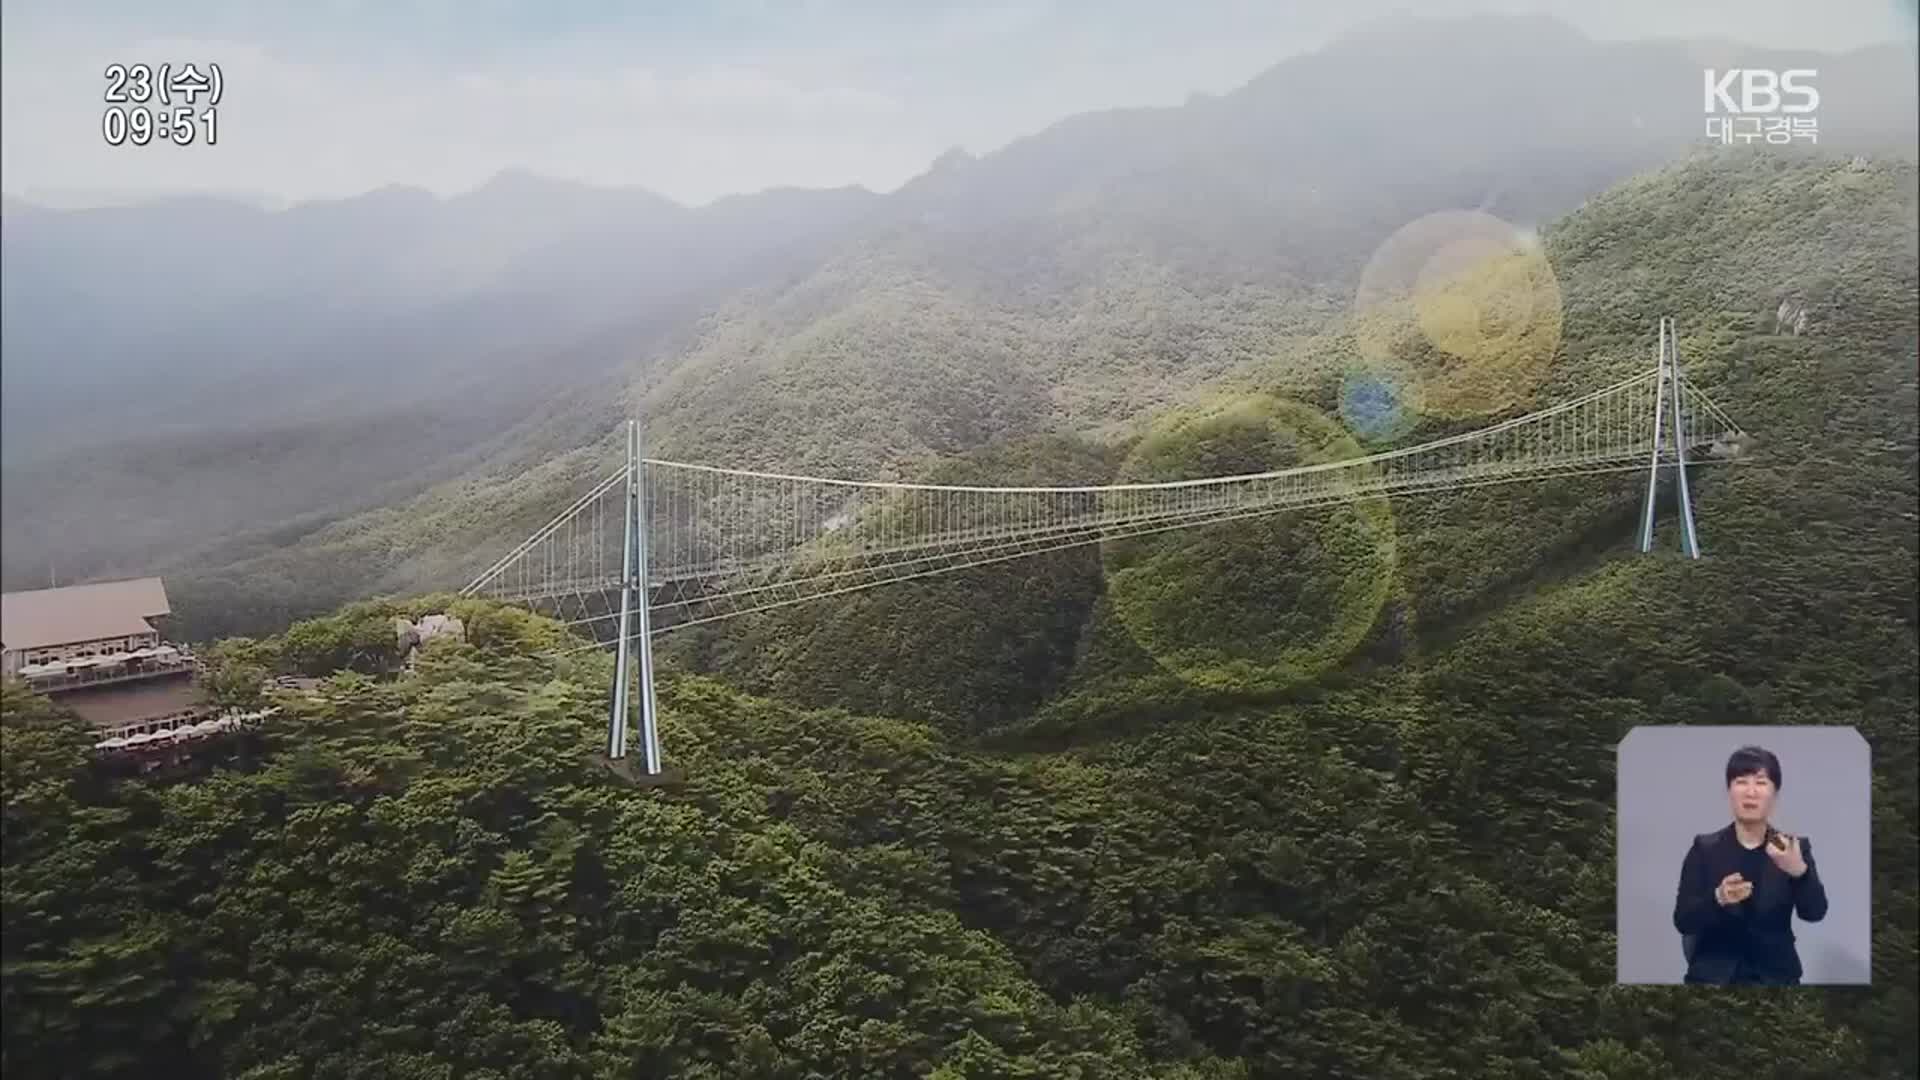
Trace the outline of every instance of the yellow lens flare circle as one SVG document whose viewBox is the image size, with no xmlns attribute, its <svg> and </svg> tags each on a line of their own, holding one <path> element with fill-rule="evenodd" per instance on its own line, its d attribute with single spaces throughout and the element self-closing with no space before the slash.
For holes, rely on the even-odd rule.
<svg viewBox="0 0 1920 1080">
<path fill-rule="evenodd" d="M 1386 500 L 1376 497 L 1355 502 L 1287 510 L 1111 542 L 1102 547 L 1108 599 L 1116 620 L 1159 667 L 1202 689 L 1240 693 L 1275 693 L 1309 682 L 1346 661 L 1371 635 L 1394 588 L 1398 554 L 1393 519 Z M 1120 469 L 1123 483 L 1240 475 L 1357 458 L 1364 453 L 1351 434 L 1329 416 L 1296 401 L 1259 393 L 1199 407 L 1162 420 L 1137 446 Z"/>
<path fill-rule="evenodd" d="M 1420 218 L 1395 232 L 1370 258 L 1356 291 L 1352 316 L 1353 335 L 1364 366 L 1393 381 L 1400 406 L 1430 419 L 1459 420 L 1499 414 L 1527 401 L 1545 378 L 1561 339 L 1564 308 L 1558 280 L 1534 234 L 1480 211 L 1444 211 Z"/>
</svg>

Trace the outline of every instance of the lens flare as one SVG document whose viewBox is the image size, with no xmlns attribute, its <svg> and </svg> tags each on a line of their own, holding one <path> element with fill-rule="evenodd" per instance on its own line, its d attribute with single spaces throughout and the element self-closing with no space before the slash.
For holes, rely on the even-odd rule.
<svg viewBox="0 0 1920 1080">
<path fill-rule="evenodd" d="M 1425 216 L 1397 230 L 1370 258 L 1356 291 L 1352 315 L 1353 336 L 1365 364 L 1379 381 L 1393 381 L 1403 407 L 1418 415 L 1451 420 L 1498 414 L 1526 400 L 1544 378 L 1560 340 L 1563 323 L 1562 295 L 1550 263 L 1534 234 L 1479 211 L 1447 211 Z"/>
<path fill-rule="evenodd" d="M 1343 662 L 1369 637 L 1393 589 L 1397 552 L 1392 515 L 1384 499 L 1298 510 L 1109 543 L 1103 553 L 1110 605 L 1117 621 L 1159 666 L 1198 687 L 1229 692 L 1275 692 L 1308 682 Z M 1125 482 L 1246 474 L 1360 457 L 1364 451 L 1338 422 L 1304 404 L 1266 394 L 1236 398 L 1169 417 L 1144 438 L 1121 468 Z"/>
<path fill-rule="evenodd" d="M 1341 419 L 1350 430 L 1366 443 L 1378 445 L 1395 442 L 1411 432 L 1418 419 L 1406 400 L 1411 380 L 1401 365 L 1349 365 L 1342 373 L 1339 390 L 1339 410 Z"/>
</svg>

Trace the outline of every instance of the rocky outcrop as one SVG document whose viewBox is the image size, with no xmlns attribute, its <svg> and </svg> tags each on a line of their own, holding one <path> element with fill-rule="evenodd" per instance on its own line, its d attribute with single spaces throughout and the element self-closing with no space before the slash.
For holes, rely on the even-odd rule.
<svg viewBox="0 0 1920 1080">
<path fill-rule="evenodd" d="M 1806 307 L 1802 301 L 1792 298 L 1781 300 L 1776 312 L 1775 333 L 1790 333 L 1797 336 L 1805 332 L 1808 324 L 1808 315 Z"/>
<path fill-rule="evenodd" d="M 413 650 L 437 639 L 464 640 L 464 625 L 457 617 L 441 614 L 426 615 L 417 623 L 412 623 L 403 618 L 395 617 L 394 622 L 398 650 L 402 656 L 410 656 Z"/>
</svg>

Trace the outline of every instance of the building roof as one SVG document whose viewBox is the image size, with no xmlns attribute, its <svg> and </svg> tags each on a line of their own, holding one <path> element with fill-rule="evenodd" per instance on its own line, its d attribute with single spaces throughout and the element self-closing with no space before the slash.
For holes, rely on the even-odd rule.
<svg viewBox="0 0 1920 1080">
<path fill-rule="evenodd" d="M 0 646 L 13 651 L 148 633 L 154 629 L 146 620 L 171 614 L 163 583 L 157 576 L 84 585 L 0 594 Z"/>
<path fill-rule="evenodd" d="M 95 728 L 108 729 L 206 706 L 206 702 L 191 677 L 182 676 L 149 679 L 145 681 L 64 692 L 57 697 L 58 704 L 70 709 Z"/>
</svg>

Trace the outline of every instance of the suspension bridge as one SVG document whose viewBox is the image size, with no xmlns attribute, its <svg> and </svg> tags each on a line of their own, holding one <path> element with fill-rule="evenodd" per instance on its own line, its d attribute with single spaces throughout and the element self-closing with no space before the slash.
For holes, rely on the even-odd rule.
<svg viewBox="0 0 1920 1080">
<path fill-rule="evenodd" d="M 1695 559 L 1701 552 L 1686 476 L 1688 463 L 1735 460 L 1746 434 L 1718 405 L 1682 378 L 1671 320 L 1661 319 L 1655 367 L 1569 401 L 1462 434 L 1349 459 L 1236 476 L 1078 487 L 1009 487 L 873 482 L 706 466 L 641 457 L 637 424 L 628 424 L 626 462 L 471 582 L 462 594 L 547 608 L 567 625 L 607 627 L 618 647 L 607 756 L 618 761 L 628 751 L 629 685 L 637 682 L 645 773 L 657 777 L 661 770 L 653 691 L 652 638 L 668 631 L 801 602 L 1101 542 L 1369 499 L 1572 476 L 1645 470 L 1649 478 L 1636 543 L 1642 553 L 1652 549 L 1657 488 L 1664 470 L 1677 490 L 1683 551 Z"/>
</svg>

